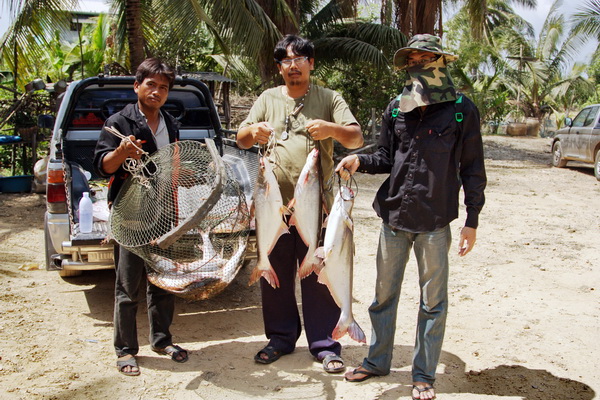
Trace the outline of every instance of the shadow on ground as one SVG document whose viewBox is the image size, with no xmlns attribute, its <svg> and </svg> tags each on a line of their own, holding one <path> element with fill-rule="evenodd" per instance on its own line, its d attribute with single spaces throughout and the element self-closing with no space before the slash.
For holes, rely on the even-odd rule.
<svg viewBox="0 0 600 400">
<path fill-rule="evenodd" d="M 190 371 L 201 371 L 197 377 L 187 383 L 186 389 L 200 392 L 208 385 L 213 385 L 232 394 L 232 398 L 317 399 L 335 400 L 344 389 L 342 385 L 362 385 L 364 392 L 362 398 L 386 400 L 410 397 L 410 365 L 412 346 L 395 346 L 392 372 L 387 376 L 373 378 L 364 383 L 351 383 L 343 381 L 343 375 L 327 375 L 310 355 L 306 347 L 298 347 L 294 353 L 283 357 L 274 364 L 260 365 L 253 361 L 254 349 L 247 343 L 233 341 L 206 347 L 201 351 L 205 356 L 197 356 L 190 360 L 185 368 Z M 566 398 L 584 400 L 593 399 L 596 393 L 583 382 L 558 377 L 544 370 L 538 370 L 519 365 L 501 365 L 481 371 L 466 371 L 464 362 L 454 354 L 443 352 L 440 364 L 445 366 L 444 372 L 438 374 L 436 385 L 438 393 L 458 394 L 481 395 L 517 397 L 527 400 L 557 399 L 556 394 L 564 393 Z M 346 346 L 343 354 L 348 367 L 359 365 L 367 350 L 367 346 Z M 237 356 L 234 360 L 227 357 L 205 358 L 210 354 Z M 356 386 L 348 389 L 356 392 Z"/>
</svg>

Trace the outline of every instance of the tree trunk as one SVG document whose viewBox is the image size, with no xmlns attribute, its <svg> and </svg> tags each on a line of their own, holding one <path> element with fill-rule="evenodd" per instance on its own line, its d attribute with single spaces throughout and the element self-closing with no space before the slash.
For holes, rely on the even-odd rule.
<svg viewBox="0 0 600 400">
<path fill-rule="evenodd" d="M 131 73 L 135 73 L 139 65 L 145 58 L 145 40 L 143 35 L 141 19 L 142 15 L 142 9 L 141 0 L 127 0 L 125 12 L 126 16 L 128 42 L 129 48 L 129 56 Z"/>
<path fill-rule="evenodd" d="M 411 37 L 416 34 L 427 33 L 434 34 L 441 37 L 442 33 L 442 0 L 395 0 L 396 14 L 396 24 L 398 29 L 407 37 Z"/>
<path fill-rule="evenodd" d="M 291 34 L 298 35 L 299 29 L 295 22 L 300 20 L 300 13 L 298 4 L 299 0 L 286 0 L 286 2 L 294 14 L 295 21 L 287 16 L 277 15 L 276 16 L 272 0 L 257 0 L 257 2 L 282 34 L 283 35 Z M 271 86 L 277 79 L 277 67 L 273 59 L 274 48 L 277 41 L 282 37 L 273 39 L 272 45 L 265 45 L 259 57 L 259 65 L 262 83 Z"/>
</svg>

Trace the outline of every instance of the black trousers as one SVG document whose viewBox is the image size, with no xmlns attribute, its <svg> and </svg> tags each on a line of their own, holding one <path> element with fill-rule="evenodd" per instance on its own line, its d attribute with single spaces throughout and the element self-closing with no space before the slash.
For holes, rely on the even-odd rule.
<svg viewBox="0 0 600 400">
<path fill-rule="evenodd" d="M 262 296 L 262 306 L 265 331 L 270 345 L 288 354 L 294 350 L 302 329 L 298 307 L 295 294 L 295 285 L 298 266 L 302 261 L 308 249 L 300 237 L 295 227 L 291 226 L 289 234 L 282 234 L 269 256 L 270 261 L 279 279 L 280 287 L 276 289 L 272 288 L 264 278 L 260 280 Z M 326 285 L 317 282 L 318 276 L 313 273 L 300 281 L 302 301 L 302 312 L 306 334 L 311 354 L 321 361 L 329 353 L 341 354 L 341 344 L 332 339 L 331 335 L 340 317 L 340 309 L 332 298 Z"/>
<path fill-rule="evenodd" d="M 173 320 L 175 296 L 168 292 L 149 283 L 146 278 L 146 268 L 144 260 L 121 246 L 116 246 L 115 251 L 116 278 L 115 289 L 114 328 L 114 345 L 117 356 L 121 357 L 127 354 L 136 355 L 139 350 L 137 335 L 136 315 L 140 298 L 140 290 L 146 283 L 146 297 L 150 331 L 149 341 L 153 348 L 163 348 L 172 344 L 172 337 L 169 328 Z"/>
</svg>

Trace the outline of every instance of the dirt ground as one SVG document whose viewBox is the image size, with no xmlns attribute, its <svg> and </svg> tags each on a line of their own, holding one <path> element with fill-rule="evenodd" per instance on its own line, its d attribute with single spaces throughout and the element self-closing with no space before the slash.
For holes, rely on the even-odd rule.
<svg viewBox="0 0 600 400">
<path fill-rule="evenodd" d="M 407 399 L 410 395 L 410 365 L 418 301 L 415 261 L 409 263 L 399 307 L 392 374 L 357 384 L 345 382 L 342 375 L 327 375 L 310 356 L 303 336 L 295 352 L 268 366 L 254 364 L 253 355 L 265 344 L 258 286 L 247 287 L 250 268 L 244 268 L 226 291 L 209 300 L 193 303 L 177 302 L 173 331 L 177 343 L 191 350 L 190 361 L 180 365 L 149 351 L 147 318 L 142 309 L 137 324 L 142 347 L 138 356 L 142 374 L 138 377 L 125 377 L 117 372 L 112 344 L 113 271 L 98 271 L 63 280 L 54 272 L 44 271 L 43 194 L 0 194 L 0 398 L 5 399 L 342 399 Z M 454 240 L 451 254 L 450 311 L 436 387 L 439 399 L 545 399 L 593 399 L 600 390 L 600 269 L 600 218 L 592 200 L 600 193 L 600 186 L 589 167 L 551 168 L 549 139 L 524 137 L 488 136 L 484 138 L 489 183 L 475 250 L 462 259 L 456 255 L 458 231 L 464 220 L 464 211 L 452 225 Z M 358 175 L 359 191 L 353 214 L 356 228 L 354 314 L 370 340 L 370 324 L 367 309 L 374 295 L 375 270 L 374 263 L 380 222 L 370 205 L 383 176 Z M 345 337 L 343 355 L 349 367 L 358 365 L 369 348 Z"/>
</svg>

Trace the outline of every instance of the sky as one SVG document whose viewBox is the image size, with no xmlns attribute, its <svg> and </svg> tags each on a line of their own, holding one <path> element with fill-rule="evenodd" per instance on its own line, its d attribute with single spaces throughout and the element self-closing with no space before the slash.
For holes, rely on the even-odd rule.
<svg viewBox="0 0 600 400">
<path fill-rule="evenodd" d="M 544 21 L 554 0 L 537 0 L 537 8 L 534 10 L 525 9 L 518 6 L 514 6 L 515 11 L 532 24 L 537 35 L 540 31 Z M 82 11 L 104 12 L 108 10 L 105 0 L 82 0 L 80 2 Z M 585 4 L 587 0 L 565 0 L 561 9 L 565 15 L 569 15 L 573 12 L 575 12 Z M 3 1 L 0 7 L 0 37 L 4 34 L 11 22 L 9 13 Z M 584 62 L 588 62 L 593 52 L 598 44 L 596 41 L 589 41 L 578 55 L 577 61 Z"/>
<path fill-rule="evenodd" d="M 104 0 L 80 0 L 79 2 L 81 11 L 94 12 L 107 12 L 109 8 Z M 2 37 L 10 25 L 11 21 L 11 16 L 8 9 L 5 1 L 2 1 L 2 5 L 0 5 L 0 37 Z"/>
<path fill-rule="evenodd" d="M 533 25 L 537 37 L 541 29 L 551 7 L 555 0 L 537 0 L 537 8 L 534 10 L 528 9 L 518 6 L 514 6 L 515 12 Z M 571 14 L 578 12 L 589 0 L 563 0 L 560 10 L 568 20 Z M 589 62 L 593 53 L 598 45 L 597 40 L 589 40 L 578 54 L 578 55 L 575 61 L 584 62 Z"/>
</svg>

